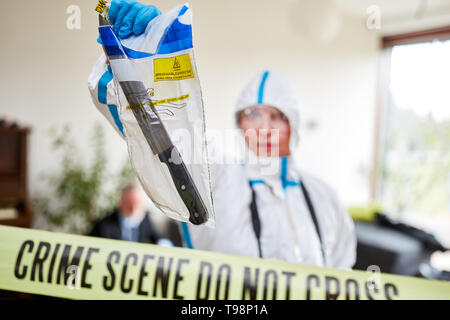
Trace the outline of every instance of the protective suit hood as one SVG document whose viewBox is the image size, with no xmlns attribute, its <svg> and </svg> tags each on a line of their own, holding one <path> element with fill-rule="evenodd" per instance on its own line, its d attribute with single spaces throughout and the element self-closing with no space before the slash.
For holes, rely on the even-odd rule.
<svg viewBox="0 0 450 320">
<path fill-rule="evenodd" d="M 290 126 L 291 133 L 290 142 L 290 152 L 293 154 L 298 143 L 299 139 L 299 109 L 300 103 L 296 91 L 287 79 L 277 72 L 265 70 L 258 72 L 244 88 L 239 97 L 236 104 L 236 114 L 246 108 L 252 106 L 272 106 L 283 112 L 288 119 Z"/>
</svg>

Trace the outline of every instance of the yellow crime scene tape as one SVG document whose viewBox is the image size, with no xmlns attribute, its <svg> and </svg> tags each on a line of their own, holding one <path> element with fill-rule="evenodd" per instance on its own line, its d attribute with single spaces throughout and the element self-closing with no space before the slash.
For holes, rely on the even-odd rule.
<svg viewBox="0 0 450 320">
<path fill-rule="evenodd" d="M 0 226 L 0 289 L 74 299 L 265 299 L 394 299 L 450 299 L 450 283 L 380 273 L 376 274 L 362 271 L 348 271 L 324 268 L 210 252 L 121 241 L 13 227 Z"/>
</svg>

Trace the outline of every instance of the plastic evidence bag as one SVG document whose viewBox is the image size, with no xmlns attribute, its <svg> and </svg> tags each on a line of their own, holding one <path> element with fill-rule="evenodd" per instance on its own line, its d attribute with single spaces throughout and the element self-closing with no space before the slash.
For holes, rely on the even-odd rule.
<svg viewBox="0 0 450 320">
<path fill-rule="evenodd" d="M 182 221 L 213 226 L 215 222 L 212 201 L 207 147 L 205 135 L 205 120 L 201 89 L 193 53 L 192 36 L 192 10 L 188 4 L 183 4 L 153 19 L 147 26 L 143 34 L 119 40 L 108 21 L 106 12 L 99 16 L 99 28 L 100 36 L 114 76 L 114 82 L 119 103 L 117 107 L 119 119 L 122 124 L 132 166 L 146 193 L 158 209 L 168 217 Z"/>
</svg>

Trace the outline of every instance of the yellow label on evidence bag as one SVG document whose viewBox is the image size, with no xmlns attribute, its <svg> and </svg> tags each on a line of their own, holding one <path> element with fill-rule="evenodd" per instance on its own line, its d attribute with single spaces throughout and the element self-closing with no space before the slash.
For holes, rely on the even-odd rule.
<svg viewBox="0 0 450 320">
<path fill-rule="evenodd" d="M 193 78 L 194 76 L 191 63 L 189 54 L 185 54 L 174 57 L 154 59 L 154 81 L 161 81 L 180 80 L 184 79 Z"/>
</svg>

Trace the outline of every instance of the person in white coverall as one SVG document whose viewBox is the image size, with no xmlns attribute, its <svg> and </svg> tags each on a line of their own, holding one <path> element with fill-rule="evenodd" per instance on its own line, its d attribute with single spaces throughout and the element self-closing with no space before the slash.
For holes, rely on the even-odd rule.
<svg viewBox="0 0 450 320">
<path fill-rule="evenodd" d="M 323 182 L 299 169 L 291 155 L 298 144 L 299 114 L 299 105 L 296 93 L 289 82 L 278 73 L 271 71 L 264 71 L 257 74 L 243 90 L 236 104 L 236 114 L 237 124 L 244 134 L 248 156 L 246 161 L 234 164 L 227 164 L 212 158 L 210 167 L 213 200 L 216 224 L 214 229 L 208 227 L 190 225 L 183 228 L 185 240 L 192 248 L 253 257 L 260 257 L 310 265 L 349 269 L 354 265 L 356 256 L 356 240 L 353 221 L 333 190 Z M 115 107 L 118 103 L 115 84 L 111 70 L 107 64 L 106 57 L 102 55 L 90 74 L 88 84 L 95 104 L 120 134 L 124 134 L 117 111 Z M 256 132 L 254 140 L 249 132 Z M 271 139 L 271 133 L 276 133 L 275 139 Z"/>
</svg>

